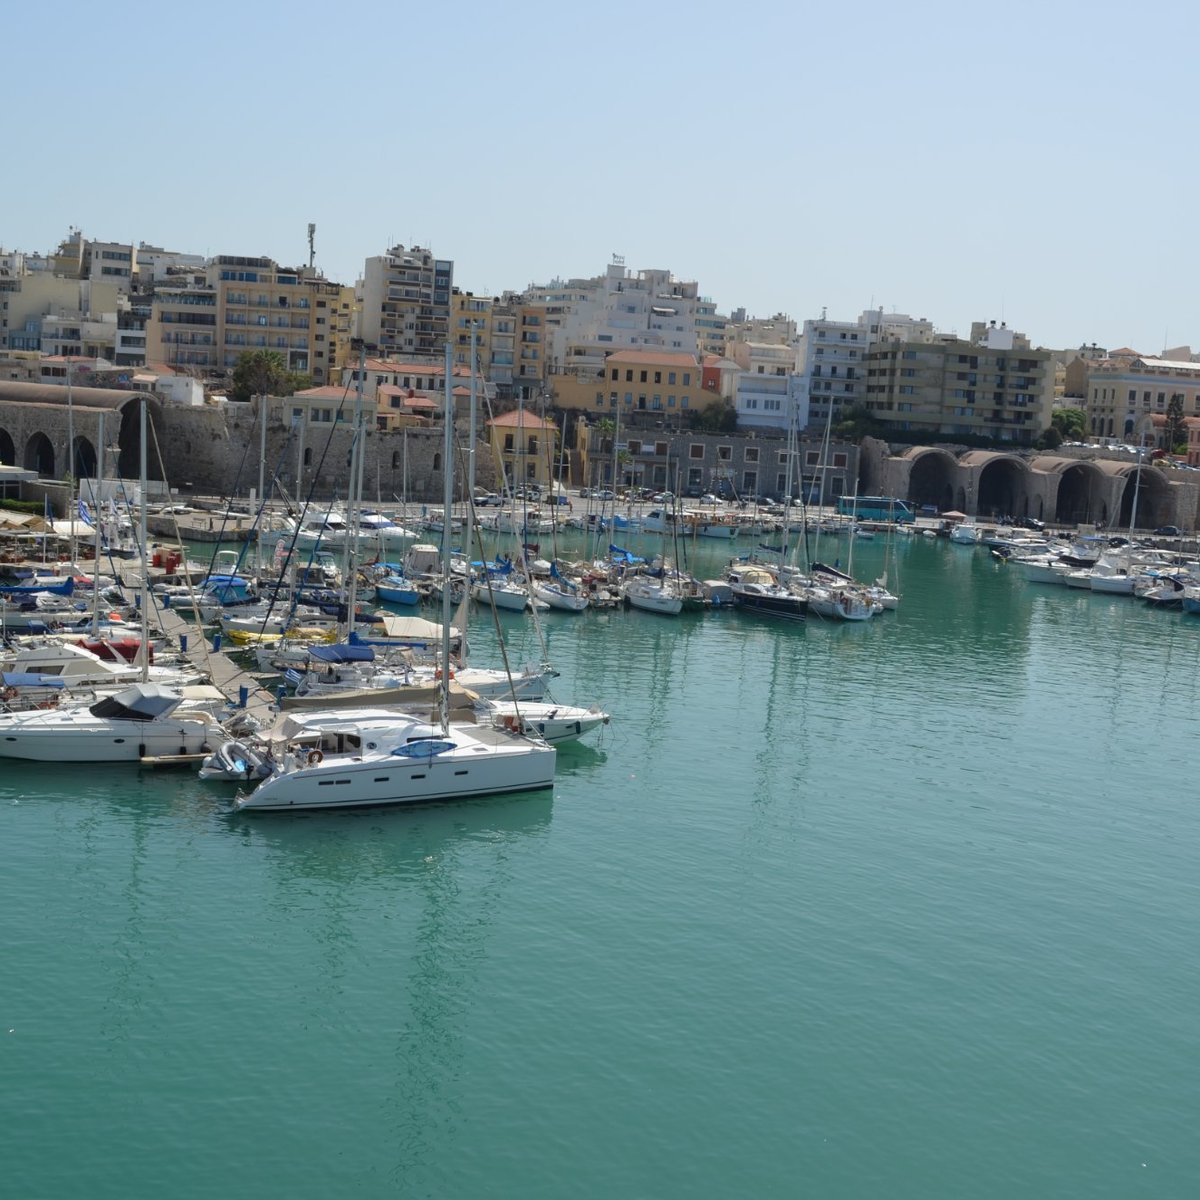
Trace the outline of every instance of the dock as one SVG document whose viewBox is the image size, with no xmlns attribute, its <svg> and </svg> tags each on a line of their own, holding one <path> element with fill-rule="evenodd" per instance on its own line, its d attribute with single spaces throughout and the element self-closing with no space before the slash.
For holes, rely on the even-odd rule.
<svg viewBox="0 0 1200 1200">
<path fill-rule="evenodd" d="M 213 685 L 234 704 L 238 706 L 244 689 L 246 697 L 244 711 L 265 728 L 273 724 L 279 712 L 275 695 L 263 686 L 261 673 L 248 670 L 237 663 L 223 650 L 214 650 L 211 639 L 204 636 L 184 610 L 160 608 L 156 615 L 164 635 L 195 669 L 207 675 Z M 186 638 L 186 650 L 181 649 Z"/>
</svg>

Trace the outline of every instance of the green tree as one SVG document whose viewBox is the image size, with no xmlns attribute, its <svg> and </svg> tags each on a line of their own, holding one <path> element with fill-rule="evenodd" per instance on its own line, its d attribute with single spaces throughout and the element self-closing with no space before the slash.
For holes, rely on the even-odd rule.
<svg viewBox="0 0 1200 1200">
<path fill-rule="evenodd" d="M 1175 392 L 1169 399 L 1166 412 L 1165 443 L 1168 452 L 1177 454 L 1186 452 L 1187 435 L 1184 423 L 1184 395 Z"/>
<path fill-rule="evenodd" d="M 1038 448 L 1046 450 L 1052 450 L 1057 448 L 1062 445 L 1064 439 L 1062 434 L 1058 428 L 1053 424 L 1042 431 L 1037 443 Z"/>
<path fill-rule="evenodd" d="M 883 437 L 884 426 L 865 404 L 859 403 L 849 407 L 841 414 L 841 418 L 835 427 L 835 432 L 844 440 L 856 442 L 867 436 Z"/>
<path fill-rule="evenodd" d="M 257 395 L 287 396 L 311 384 L 311 377 L 298 373 L 289 371 L 284 357 L 280 352 L 269 350 L 258 350 L 241 353 L 232 371 L 232 399 L 244 402 Z"/>
<path fill-rule="evenodd" d="M 697 431 L 713 433 L 732 433 L 737 431 L 737 417 L 734 407 L 723 399 L 715 399 L 700 410 L 691 410 L 691 428 Z"/>
<path fill-rule="evenodd" d="M 1071 407 L 1055 408 L 1051 415 L 1051 425 L 1060 434 L 1060 441 L 1079 441 L 1085 438 L 1087 431 L 1087 414 L 1083 409 Z"/>
</svg>

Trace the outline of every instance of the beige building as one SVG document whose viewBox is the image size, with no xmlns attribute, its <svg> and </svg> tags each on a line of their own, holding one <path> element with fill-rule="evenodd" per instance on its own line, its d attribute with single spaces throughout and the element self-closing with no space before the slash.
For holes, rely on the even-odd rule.
<svg viewBox="0 0 1200 1200">
<path fill-rule="evenodd" d="M 488 422 L 491 446 L 496 463 L 503 468 L 505 476 L 514 487 L 525 483 L 535 483 L 543 487 L 548 486 L 554 477 L 554 467 L 558 460 L 559 430 L 555 423 L 522 409 L 503 414 Z"/>
<path fill-rule="evenodd" d="M 1167 415 L 1172 396 L 1181 396 L 1185 417 L 1200 417 L 1200 362 L 1193 361 L 1189 347 L 1179 347 L 1159 357 L 1138 355 L 1127 349 L 1111 352 L 1107 358 L 1089 363 L 1086 403 L 1090 433 L 1094 437 L 1129 442 L 1139 429 L 1149 429 L 1148 417 Z"/>
<path fill-rule="evenodd" d="M 453 279 L 453 261 L 436 259 L 430 250 L 417 246 L 395 245 L 386 254 L 366 259 L 361 289 L 362 303 L 360 326 L 362 339 L 386 353 L 419 356 L 440 354 L 450 335 L 450 320 Z"/>
<path fill-rule="evenodd" d="M 41 349 L 43 318 L 67 316 L 89 321 L 102 321 L 105 314 L 111 314 L 114 321 L 124 302 L 123 289 L 115 282 L 97 282 L 90 279 L 66 278 L 43 272 L 0 278 L 0 348 L 16 351 L 37 351 Z"/>
<path fill-rule="evenodd" d="M 450 316 L 450 338 L 453 349 L 454 363 L 468 367 L 481 366 L 485 371 L 491 358 L 492 313 L 495 301 L 490 297 L 476 297 L 473 293 L 456 290 L 451 295 Z M 476 360 L 471 362 L 471 332 L 475 332 Z"/>
<path fill-rule="evenodd" d="M 205 270 L 203 282 L 156 288 L 151 317 L 146 327 L 147 360 L 210 375 L 223 374 L 233 369 L 242 353 L 266 349 L 282 354 L 289 371 L 310 375 L 318 386 L 336 379 L 348 358 L 353 309 L 353 290 L 329 281 L 311 268 L 282 268 L 271 259 L 218 255 Z"/>
<path fill-rule="evenodd" d="M 1030 349 L 1028 339 L 1008 329 L 991 327 L 976 342 L 942 335 L 929 342 L 910 342 L 892 338 L 879 341 L 866 353 L 866 406 L 879 421 L 894 429 L 942 439 L 973 435 L 1032 446 L 1049 423 L 1053 400 L 1054 375 L 1050 351 Z"/>
</svg>

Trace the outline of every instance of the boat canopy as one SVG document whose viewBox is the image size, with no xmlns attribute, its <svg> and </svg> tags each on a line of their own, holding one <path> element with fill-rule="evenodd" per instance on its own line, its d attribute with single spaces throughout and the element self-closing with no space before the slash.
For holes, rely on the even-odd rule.
<svg viewBox="0 0 1200 1200">
<path fill-rule="evenodd" d="M 308 652 L 311 658 L 324 663 L 370 662 L 375 660 L 375 650 L 369 645 L 342 643 L 311 646 Z"/>
<path fill-rule="evenodd" d="M 139 683 L 98 701 L 89 707 L 89 712 L 95 716 L 108 719 L 144 721 L 153 720 L 166 716 L 180 704 L 182 699 L 179 693 L 157 684 Z"/>
<path fill-rule="evenodd" d="M 0 675 L 0 682 L 6 687 L 37 687 L 61 689 L 65 687 L 65 681 L 57 676 L 22 672 L 5 672 Z"/>
</svg>

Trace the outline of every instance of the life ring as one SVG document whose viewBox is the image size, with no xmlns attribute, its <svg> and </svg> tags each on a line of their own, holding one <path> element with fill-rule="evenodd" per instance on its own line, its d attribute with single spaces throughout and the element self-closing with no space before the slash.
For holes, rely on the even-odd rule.
<svg viewBox="0 0 1200 1200">
<path fill-rule="evenodd" d="M 318 749 L 314 749 L 309 752 L 306 759 L 307 765 L 312 766 L 320 764 L 323 760 L 323 755 L 322 751 Z"/>
<path fill-rule="evenodd" d="M 441 668 L 438 668 L 435 672 L 435 680 L 440 681 L 443 677 L 443 672 Z M 451 681 L 456 677 L 453 668 L 450 668 L 448 677 Z"/>
</svg>

